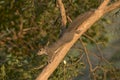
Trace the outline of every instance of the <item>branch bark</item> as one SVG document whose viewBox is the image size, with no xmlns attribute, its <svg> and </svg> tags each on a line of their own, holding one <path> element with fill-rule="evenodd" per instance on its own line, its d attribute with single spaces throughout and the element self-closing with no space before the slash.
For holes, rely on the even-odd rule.
<svg viewBox="0 0 120 80">
<path fill-rule="evenodd" d="M 106 13 L 107 13 L 115 9 L 120 7 L 120 0 L 106 7 L 105 12 Z"/>
<path fill-rule="evenodd" d="M 62 20 L 61 20 L 63 28 L 64 27 L 66 27 L 67 20 L 66 15 L 65 8 L 64 7 L 64 3 L 63 5 L 62 0 L 57 0 L 60 10 L 61 14 Z"/>
<path fill-rule="evenodd" d="M 49 77 L 57 67 L 63 59 L 67 53 L 74 44 L 85 31 L 86 31 L 97 21 L 104 15 L 106 14 L 104 13 L 107 13 L 115 9 L 120 7 L 120 1 L 117 2 L 110 5 L 108 5 L 109 1 L 110 0 L 104 0 L 102 4 L 97 8 L 99 9 L 96 9 L 94 13 L 86 20 L 80 25 L 78 26 L 77 31 L 80 31 L 79 35 L 78 33 L 75 33 L 73 39 L 69 42 L 64 44 L 59 52 L 57 53 L 56 54 L 54 58 L 51 63 L 50 63 L 45 67 L 41 73 L 36 79 L 37 80 L 47 80 Z"/>
</svg>

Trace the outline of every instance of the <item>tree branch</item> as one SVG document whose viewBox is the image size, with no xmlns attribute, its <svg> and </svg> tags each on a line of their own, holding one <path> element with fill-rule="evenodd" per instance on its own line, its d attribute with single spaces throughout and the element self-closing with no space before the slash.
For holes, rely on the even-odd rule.
<svg viewBox="0 0 120 80">
<path fill-rule="evenodd" d="M 41 73 L 37 78 L 36 80 L 47 80 L 49 76 L 50 76 L 60 63 L 63 59 L 67 53 L 74 44 L 85 31 L 86 31 L 97 21 L 106 13 L 108 12 L 107 10 L 107 12 L 104 10 L 109 9 L 109 10 L 110 11 L 119 7 L 120 7 L 120 6 L 115 7 L 112 9 L 110 9 L 107 7 L 107 5 L 109 1 L 110 0 L 104 0 L 104 1 L 96 11 L 95 9 L 95 12 L 86 20 L 80 25 L 78 26 L 77 31 L 79 31 L 79 35 L 78 33 L 75 33 L 73 38 L 70 42 L 66 43 L 62 46 L 60 51 L 56 53 L 55 57 L 54 58 L 51 63 L 50 63 L 45 67 Z M 112 8 L 112 4 L 110 5 Z M 114 3 L 113 5 L 114 7 Z M 68 36 L 70 36 L 69 34 Z"/>
<path fill-rule="evenodd" d="M 106 7 L 107 7 L 108 4 L 110 0 L 104 0 L 102 4 L 98 7 L 98 9 L 102 9 Z"/>
<path fill-rule="evenodd" d="M 120 7 L 120 1 L 118 1 L 110 5 L 105 8 L 105 13 L 107 13 L 115 9 Z"/>
<path fill-rule="evenodd" d="M 64 3 L 63 5 L 62 0 L 57 0 L 60 10 L 61 14 L 62 20 L 61 20 L 63 28 L 64 27 L 66 27 L 67 20 L 66 15 L 65 8 L 64 7 Z"/>
</svg>

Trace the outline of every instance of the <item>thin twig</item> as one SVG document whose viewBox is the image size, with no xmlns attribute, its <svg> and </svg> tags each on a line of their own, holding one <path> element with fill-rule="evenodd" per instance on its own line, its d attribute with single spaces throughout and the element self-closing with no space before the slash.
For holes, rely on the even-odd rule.
<svg viewBox="0 0 120 80">
<path fill-rule="evenodd" d="M 71 65 L 66 66 L 68 67 L 73 66 L 79 63 L 82 59 L 84 55 L 83 53 L 77 60 L 76 62 Z"/>
<path fill-rule="evenodd" d="M 71 24 L 72 23 L 72 19 L 68 16 L 67 15 L 68 22 L 69 20 Z"/>
<path fill-rule="evenodd" d="M 43 65 L 41 65 L 37 67 L 33 68 L 33 70 L 37 70 L 41 69 L 47 65 L 45 64 Z"/>
<path fill-rule="evenodd" d="M 94 42 L 96 46 L 102 57 L 103 57 L 103 53 L 102 55 L 101 51 L 98 46 L 96 41 L 86 34 L 84 33 L 83 35 L 89 39 L 93 42 Z M 97 54 L 97 56 L 98 56 L 98 55 Z"/>
<path fill-rule="evenodd" d="M 87 37 L 89 39 L 94 42 L 98 50 L 102 57 L 100 58 L 103 60 L 109 64 L 110 64 L 110 62 L 104 58 L 103 53 L 99 47 L 96 41 L 91 38 L 91 37 L 84 33 L 83 35 Z"/>
<path fill-rule="evenodd" d="M 81 38 L 80 39 L 81 43 L 84 49 L 84 51 L 86 55 L 87 61 L 89 65 L 90 69 L 90 73 L 92 70 L 92 64 L 89 57 L 87 49 L 83 42 Z"/>
</svg>

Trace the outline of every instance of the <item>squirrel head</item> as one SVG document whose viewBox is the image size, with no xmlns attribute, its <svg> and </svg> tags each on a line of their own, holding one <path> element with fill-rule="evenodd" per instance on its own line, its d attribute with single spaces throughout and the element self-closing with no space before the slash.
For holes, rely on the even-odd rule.
<svg viewBox="0 0 120 80">
<path fill-rule="evenodd" d="M 41 55 L 45 54 L 48 55 L 46 49 L 45 48 L 41 48 L 38 52 L 37 55 Z"/>
</svg>

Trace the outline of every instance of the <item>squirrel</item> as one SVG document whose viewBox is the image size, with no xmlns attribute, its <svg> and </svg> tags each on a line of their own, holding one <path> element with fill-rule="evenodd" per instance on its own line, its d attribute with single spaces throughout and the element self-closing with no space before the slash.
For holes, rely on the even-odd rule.
<svg viewBox="0 0 120 80">
<path fill-rule="evenodd" d="M 49 56 L 50 58 L 54 55 L 56 51 L 58 51 L 60 47 L 64 45 L 65 43 L 69 42 L 73 39 L 74 33 L 78 33 L 80 32 L 76 31 L 77 27 L 81 24 L 93 14 L 95 12 L 92 10 L 90 11 L 89 11 L 80 15 L 74 20 L 73 21 L 64 32 L 62 36 L 61 36 L 59 40 L 57 40 L 54 44 L 44 48 L 40 49 L 38 53 L 36 54 L 40 55 L 45 54 Z"/>
</svg>

